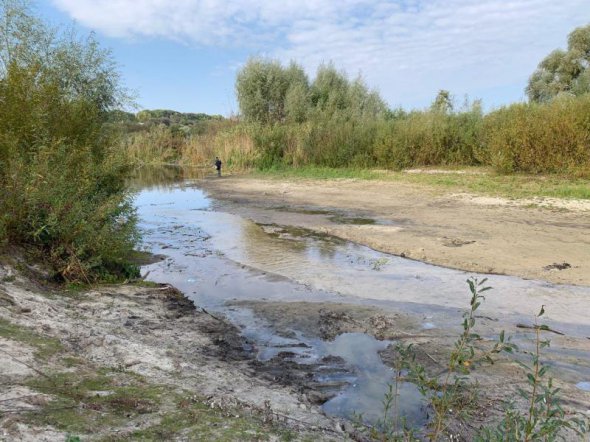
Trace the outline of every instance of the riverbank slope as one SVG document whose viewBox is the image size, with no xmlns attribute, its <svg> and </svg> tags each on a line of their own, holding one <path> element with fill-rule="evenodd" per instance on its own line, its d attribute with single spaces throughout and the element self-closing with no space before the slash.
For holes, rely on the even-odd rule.
<svg viewBox="0 0 590 442">
<path fill-rule="evenodd" d="M 107 440 L 261 440 L 347 440 L 339 423 L 322 415 L 317 406 L 302 402 L 295 389 L 258 377 L 243 349 L 243 340 L 233 326 L 198 309 L 171 286 L 152 284 L 129 284 L 100 286 L 81 291 L 41 285 L 28 275 L 17 271 L 13 266 L 3 264 L 0 270 L 0 440 L 44 441 Z"/>
</svg>

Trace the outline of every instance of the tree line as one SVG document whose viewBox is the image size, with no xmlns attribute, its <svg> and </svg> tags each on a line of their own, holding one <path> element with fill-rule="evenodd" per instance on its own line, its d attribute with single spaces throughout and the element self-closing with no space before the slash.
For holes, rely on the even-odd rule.
<svg viewBox="0 0 590 442">
<path fill-rule="evenodd" d="M 574 29 L 569 35 L 567 50 L 556 50 L 543 59 L 531 76 L 526 89 L 528 102 L 510 104 L 485 113 L 480 100 L 457 102 L 448 90 L 440 90 L 427 109 L 419 110 L 390 109 L 376 91 L 369 88 L 361 77 L 350 79 L 332 63 L 321 64 L 311 80 L 302 67 L 294 62 L 284 65 L 276 60 L 258 57 L 250 58 L 237 74 L 235 86 L 239 109 L 239 117 L 232 119 L 205 119 L 190 129 L 179 131 L 177 125 L 168 125 L 170 115 L 150 114 L 150 128 L 128 138 L 126 148 L 133 161 L 154 162 L 208 163 L 211 157 L 221 155 L 228 166 L 240 168 L 298 167 L 308 165 L 339 167 L 403 169 L 407 167 L 437 165 L 487 165 L 499 172 L 556 173 L 580 176 L 590 176 L 590 82 L 590 25 Z"/>
<path fill-rule="evenodd" d="M 239 72 L 236 79 L 236 91 L 243 127 L 241 133 L 249 135 L 255 147 L 251 156 L 251 164 L 260 167 L 305 165 L 401 168 L 420 165 L 489 165 L 501 172 L 552 172 L 590 174 L 590 128 L 586 116 L 590 114 L 590 25 L 573 30 L 568 37 L 568 50 L 556 50 L 546 57 L 531 76 L 526 89 L 529 101 L 505 106 L 487 113 L 483 113 L 481 102 L 477 100 L 457 106 L 449 91 L 441 90 L 428 109 L 409 111 L 388 108 L 377 92 L 368 88 L 360 77 L 351 81 L 331 63 L 320 65 L 314 78 L 310 81 L 302 67 L 293 62 L 284 67 L 278 61 L 256 57 L 251 58 Z"/>
</svg>

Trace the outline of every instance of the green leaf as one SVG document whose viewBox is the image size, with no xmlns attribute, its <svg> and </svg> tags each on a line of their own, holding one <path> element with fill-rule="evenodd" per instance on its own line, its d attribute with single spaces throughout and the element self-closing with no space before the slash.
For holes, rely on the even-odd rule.
<svg viewBox="0 0 590 442">
<path fill-rule="evenodd" d="M 533 385 L 536 383 L 536 380 L 533 374 L 529 373 L 527 373 L 527 378 L 529 382 L 532 386 Z"/>
</svg>

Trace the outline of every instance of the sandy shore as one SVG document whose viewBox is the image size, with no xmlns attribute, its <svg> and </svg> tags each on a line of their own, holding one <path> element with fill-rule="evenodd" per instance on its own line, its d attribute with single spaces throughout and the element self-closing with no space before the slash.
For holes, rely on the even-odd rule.
<svg viewBox="0 0 590 442">
<path fill-rule="evenodd" d="M 44 286 L 6 264 L 0 266 L 0 441 L 43 441 L 86 440 L 282 440 L 290 434 L 291 440 L 348 440 L 343 424 L 322 414 L 318 406 L 303 398 L 296 388 L 258 375 L 251 355 L 243 352 L 244 341 L 235 328 L 225 321 L 198 310 L 174 288 L 164 285 L 145 286 L 130 284 L 103 286 L 83 291 L 65 291 L 61 288 Z"/>
<path fill-rule="evenodd" d="M 313 229 L 366 245 L 378 250 L 438 265 L 470 271 L 504 274 L 559 283 L 582 285 L 590 285 L 590 204 L 586 201 L 549 199 L 515 200 L 478 196 L 466 193 L 446 193 L 440 188 L 380 181 L 344 180 L 260 179 L 238 176 L 205 180 L 202 185 L 213 197 L 223 202 L 228 210 L 261 222 L 300 226 Z M 341 213 L 344 218 L 344 223 L 321 213 L 322 210 Z M 376 224 L 354 224 L 354 217 L 373 218 Z"/>
</svg>

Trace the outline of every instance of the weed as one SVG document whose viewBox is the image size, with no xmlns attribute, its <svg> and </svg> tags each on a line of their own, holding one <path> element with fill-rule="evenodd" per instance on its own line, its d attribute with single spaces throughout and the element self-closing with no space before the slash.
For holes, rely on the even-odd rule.
<svg viewBox="0 0 590 442">
<path fill-rule="evenodd" d="M 371 268 L 376 271 L 380 271 L 389 261 L 389 259 L 385 258 L 381 258 L 371 261 Z"/>
<path fill-rule="evenodd" d="M 28 420 L 57 427 L 66 431 L 81 433 L 91 433 L 95 428 L 104 426 L 119 425 L 136 416 L 156 411 L 159 407 L 165 387 L 147 384 L 143 379 L 129 373 L 117 373 L 115 377 L 110 369 L 86 372 L 82 367 L 75 372 L 55 373 L 43 378 L 34 378 L 27 381 L 28 386 L 43 393 L 52 395 L 54 399 L 42 409 L 32 412 L 28 416 Z"/>
<path fill-rule="evenodd" d="M 9 339 L 15 340 L 31 346 L 35 349 L 35 356 L 40 359 L 46 360 L 62 350 L 63 347 L 59 339 L 42 336 L 27 328 L 12 323 L 4 319 L 0 318 L 0 336 Z"/>
<path fill-rule="evenodd" d="M 483 430 L 478 437 L 478 441 L 505 441 L 509 442 L 550 441 L 560 438 L 564 440 L 563 430 L 571 430 L 572 433 L 582 437 L 590 431 L 590 424 L 587 420 L 574 416 L 568 418 L 560 404 L 560 389 L 554 387 L 552 378 L 545 379 L 548 372 L 548 366 L 541 364 L 541 350 L 550 345 L 550 341 L 542 339 L 541 332 L 549 329 L 548 325 L 538 324 L 538 319 L 544 315 L 545 311 L 543 306 L 535 319 L 535 348 L 533 352 L 523 351 L 530 359 L 529 364 L 517 361 L 525 371 L 528 385 L 528 389 L 518 388 L 518 394 L 529 405 L 524 413 L 517 409 L 513 401 L 508 400 L 503 419 L 495 428 L 488 428 Z"/>
<path fill-rule="evenodd" d="M 414 440 L 416 433 L 406 427 L 397 409 L 399 399 L 398 388 L 401 382 L 412 381 L 429 401 L 434 414 L 423 436 L 432 441 L 439 441 L 446 432 L 448 419 L 453 415 L 463 419 L 469 416 L 471 405 L 478 403 L 478 386 L 468 382 L 468 374 L 482 362 L 494 363 L 493 356 L 501 352 L 512 353 L 519 350 L 502 331 L 493 346 L 485 351 L 474 346 L 482 338 L 473 330 L 476 324 L 475 313 L 485 298 L 482 293 L 492 288 L 484 285 L 487 279 L 469 278 L 467 282 L 471 293 L 470 308 L 463 316 L 463 332 L 455 343 L 448 360 L 444 378 L 428 375 L 425 367 L 416 361 L 416 353 L 412 344 L 406 346 L 399 344 L 396 348 L 398 355 L 395 365 L 395 378 L 385 394 L 383 403 L 384 415 L 378 426 L 379 430 L 371 429 L 368 434 L 375 440 Z M 522 352 L 530 357 L 530 364 L 518 362 L 525 370 L 529 390 L 518 388 L 519 397 L 528 404 L 524 412 L 515 406 L 514 401 L 507 401 L 504 416 L 497 426 L 482 429 L 477 436 L 477 442 L 551 441 L 559 438 L 565 439 L 564 430 L 583 436 L 590 432 L 590 421 L 576 416 L 567 416 L 560 404 L 560 389 L 555 387 L 551 378 L 544 381 L 549 368 L 541 363 L 541 349 L 550 345 L 548 340 L 541 339 L 541 331 L 549 330 L 548 326 L 535 322 L 535 351 Z M 536 318 L 541 317 L 544 313 L 543 307 Z"/>
</svg>

